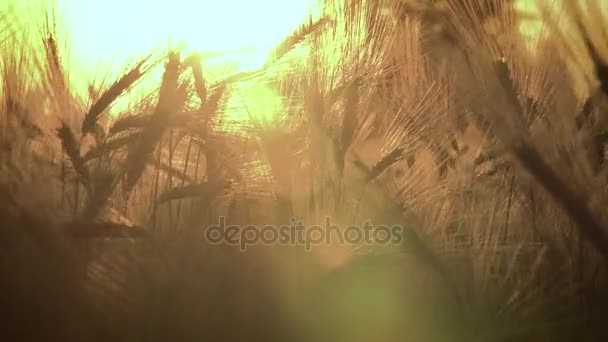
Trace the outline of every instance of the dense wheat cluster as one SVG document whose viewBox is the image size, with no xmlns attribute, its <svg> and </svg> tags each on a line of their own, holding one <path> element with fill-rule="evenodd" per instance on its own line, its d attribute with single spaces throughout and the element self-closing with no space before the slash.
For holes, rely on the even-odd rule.
<svg viewBox="0 0 608 342">
<path fill-rule="evenodd" d="M 199 56 L 174 49 L 153 52 L 128 65 L 120 78 L 90 80 L 86 98 L 74 87 L 65 54 L 69 42 L 58 38 L 52 9 L 25 30 L 14 12 L 0 7 L 0 282 L 1 339 L 8 341 L 471 341 L 604 341 L 608 336 L 604 323 L 608 308 L 608 218 L 606 214 L 608 177 L 608 14 L 602 0 L 538 1 L 540 34 L 522 35 L 522 24 L 532 19 L 517 11 L 513 0 L 327 0 L 320 18 L 312 18 L 276 48 L 262 69 L 209 78 Z M 231 225 L 288 224 L 294 217 L 311 226 L 329 218 L 343 226 L 365 222 L 405 227 L 403 239 L 398 245 L 321 244 L 309 250 L 298 244 L 253 245 L 245 251 L 230 245 L 209 243 L 204 232 L 222 217 Z M 164 72 L 160 84 L 123 108 L 114 106 L 157 70 Z"/>
</svg>

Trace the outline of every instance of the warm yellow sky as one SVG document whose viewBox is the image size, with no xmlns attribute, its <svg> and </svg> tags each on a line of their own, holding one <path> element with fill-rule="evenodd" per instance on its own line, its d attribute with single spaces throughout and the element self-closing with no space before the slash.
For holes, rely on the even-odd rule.
<svg viewBox="0 0 608 342">
<path fill-rule="evenodd" d="M 35 28 L 36 24 L 32 20 L 40 22 L 42 9 L 55 2 L 58 15 L 60 41 L 69 47 L 69 51 L 63 51 L 63 59 L 73 85 L 85 96 L 88 82 L 93 79 L 107 79 L 111 82 L 122 73 L 127 63 L 146 55 L 158 48 L 162 49 L 184 42 L 187 51 L 197 50 L 204 55 L 233 52 L 218 58 L 208 58 L 204 62 L 206 76 L 220 73 L 227 68 L 246 70 L 256 69 L 264 64 L 270 51 L 309 17 L 310 13 L 318 14 L 318 0 L 123 0 L 0 0 L 0 9 L 7 4 L 16 8 L 20 22 L 19 28 Z M 159 69 L 153 76 L 145 79 L 145 83 L 155 86 L 163 71 Z"/>
<path fill-rule="evenodd" d="M 70 70 L 76 70 L 80 73 L 91 73 L 99 66 L 106 66 L 110 63 L 116 64 L 145 55 L 156 48 L 166 48 L 170 40 L 172 44 L 185 43 L 189 49 L 195 49 L 201 52 L 225 52 L 247 49 L 248 53 L 226 58 L 239 58 L 242 63 L 252 66 L 263 64 L 268 52 L 305 20 L 318 0 L 100 0 L 0 0 L 0 7 L 7 4 L 17 7 L 24 27 L 33 27 L 30 20 L 41 13 L 41 8 L 55 1 L 58 9 L 61 32 L 68 33 L 67 42 L 70 49 Z"/>
<path fill-rule="evenodd" d="M 23 13 L 32 12 L 33 4 L 39 5 L 56 1 L 64 28 L 63 32 L 69 32 L 69 45 L 71 49 L 72 66 L 85 66 L 81 72 L 90 72 L 92 65 L 106 65 L 112 61 L 119 63 L 126 58 L 144 55 L 158 47 L 166 47 L 170 37 L 172 43 L 184 42 L 196 50 L 219 52 L 251 48 L 249 55 L 239 57 L 249 58 L 252 64 L 261 64 L 267 52 L 306 19 L 310 10 L 319 0 L 106 0 L 0 0 L 2 2 L 22 7 Z M 517 0 L 523 5 L 532 3 L 534 0 Z"/>
<path fill-rule="evenodd" d="M 145 54 L 155 47 L 166 43 L 171 36 L 173 43 L 183 41 L 193 48 L 206 51 L 227 51 L 251 47 L 267 51 L 271 46 L 275 45 L 300 24 L 307 16 L 313 0 L 173 0 L 165 1 L 133 0 L 58 0 L 70 30 L 70 40 L 81 58 L 94 59 L 114 54 Z"/>
<path fill-rule="evenodd" d="M 173 44 L 184 42 L 191 48 L 204 52 L 223 52 L 246 49 L 250 52 L 228 55 L 222 59 L 208 60 L 206 64 L 222 66 L 227 64 L 238 65 L 242 69 L 250 69 L 263 64 L 270 49 L 301 24 L 307 17 L 318 0 L 93 0 L 0 0 L 0 6 L 6 3 L 20 7 L 21 18 L 26 27 L 32 27 L 28 15 L 36 16 L 45 4 L 56 2 L 60 19 L 60 32 L 69 32 L 66 42 L 70 49 L 68 70 L 80 80 L 89 80 L 96 74 L 110 75 L 120 74 L 126 62 L 145 55 L 156 48 L 167 47 L 170 37 Z M 531 4 L 534 0 L 516 0 L 523 4 Z"/>
</svg>

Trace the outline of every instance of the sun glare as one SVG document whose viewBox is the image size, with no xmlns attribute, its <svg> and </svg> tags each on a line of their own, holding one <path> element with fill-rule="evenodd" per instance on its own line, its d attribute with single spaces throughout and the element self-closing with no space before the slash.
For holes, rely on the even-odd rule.
<svg viewBox="0 0 608 342">
<path fill-rule="evenodd" d="M 34 13 L 34 5 L 40 6 L 43 1 L 54 4 L 58 18 L 60 39 L 70 48 L 63 56 L 69 55 L 69 59 L 64 59 L 73 88 L 82 96 L 88 96 L 88 85 L 103 80 L 111 82 L 123 73 L 128 62 L 132 62 L 154 51 L 163 50 L 169 47 L 182 47 L 185 54 L 195 51 L 202 56 L 204 73 L 210 83 L 230 72 L 258 70 L 266 63 L 271 51 L 312 15 L 317 17 L 320 0 L 173 0 L 169 1 L 131 0 L 108 0 L 104 1 L 76 0 L 9 0 L 26 13 Z M 257 116 L 277 111 L 278 99 L 272 99 L 269 90 L 260 85 L 251 85 L 248 97 L 257 99 L 241 105 Z M 138 94 L 145 94 L 148 90 L 158 86 L 162 72 L 161 67 L 140 83 L 138 92 L 120 99 L 113 105 L 113 113 L 117 114 L 128 106 L 131 100 L 137 101 Z"/>
<path fill-rule="evenodd" d="M 74 49 L 74 57 L 82 63 L 103 65 L 112 58 L 141 56 L 156 48 L 182 44 L 188 48 L 230 63 L 238 63 L 239 69 L 251 69 L 263 65 L 270 50 L 305 20 L 313 8 L 314 0 L 220 0 L 173 0 L 169 1 L 129 0 L 86 1 L 80 0 L 59 0 L 60 10 L 69 29 L 69 40 Z"/>
</svg>

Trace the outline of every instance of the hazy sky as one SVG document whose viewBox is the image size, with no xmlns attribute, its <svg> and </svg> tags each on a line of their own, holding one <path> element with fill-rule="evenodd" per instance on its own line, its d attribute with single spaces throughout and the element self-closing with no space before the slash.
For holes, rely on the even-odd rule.
<svg viewBox="0 0 608 342">
<path fill-rule="evenodd" d="M 80 83 L 90 79 L 95 75 L 116 75 L 122 72 L 126 62 L 146 55 L 156 48 L 167 48 L 170 38 L 172 44 L 185 43 L 188 47 L 199 51 L 220 52 L 248 49 L 252 52 L 238 55 L 234 54 L 223 59 L 229 62 L 209 60 L 210 65 L 223 65 L 231 62 L 239 64 L 245 69 L 263 64 L 269 52 L 308 17 L 318 0 L 128 0 L 0 0 L 0 9 L 6 4 L 16 7 L 23 27 L 34 28 L 31 19 L 40 20 L 41 9 L 54 1 L 58 9 L 60 38 L 69 48 L 68 68 L 73 82 L 79 83 L 76 87 L 87 89 Z"/>
<path fill-rule="evenodd" d="M 108 58 L 116 53 L 120 55 L 143 55 L 155 47 L 166 45 L 170 36 L 173 43 L 184 42 L 194 49 L 213 51 L 226 51 L 251 47 L 267 51 L 297 27 L 307 16 L 313 0 L 172 0 L 168 1 L 132 0 L 59 0 L 70 32 L 69 41 L 80 59 L 91 60 Z"/>
<path fill-rule="evenodd" d="M 55 1 L 62 16 L 65 32 L 69 32 L 69 44 L 74 62 L 81 64 L 106 63 L 114 57 L 124 57 L 145 54 L 155 47 L 166 46 L 169 36 L 174 44 L 182 40 L 193 48 L 200 50 L 221 51 L 241 49 L 248 46 L 267 51 L 295 29 L 305 19 L 317 0 L 118 0 L 0 0 L 0 2 L 16 4 L 25 7 L 30 3 L 48 3 Z M 533 0 L 518 0 L 522 5 L 531 4 Z"/>
<path fill-rule="evenodd" d="M 0 0 L 0 5 L 9 3 L 21 7 L 22 13 L 32 12 L 33 4 L 57 3 L 61 23 L 60 30 L 68 34 L 66 42 L 70 49 L 69 71 L 79 75 L 81 79 L 88 79 L 94 74 L 99 72 L 98 65 L 106 74 L 109 64 L 113 66 L 108 74 L 116 74 L 121 71 L 125 60 L 145 55 L 156 47 L 166 47 L 170 36 L 173 43 L 184 42 L 190 47 L 198 50 L 222 52 L 250 47 L 258 51 L 242 56 L 234 56 L 242 62 L 243 57 L 247 58 L 246 63 L 262 64 L 269 50 L 295 29 L 306 19 L 317 0 L 113 0 Z M 524 5 L 532 3 L 532 0 L 518 0 Z"/>
</svg>

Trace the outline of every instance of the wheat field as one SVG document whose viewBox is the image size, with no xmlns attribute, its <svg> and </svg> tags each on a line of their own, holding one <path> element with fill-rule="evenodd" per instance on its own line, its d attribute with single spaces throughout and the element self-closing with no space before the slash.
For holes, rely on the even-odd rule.
<svg viewBox="0 0 608 342">
<path fill-rule="evenodd" d="M 44 8 L 25 31 L 13 9 L 0 7 L 0 281 L 1 339 L 8 341 L 449 341 L 605 341 L 608 334 L 603 322 L 608 312 L 608 167 L 608 12 L 602 0 L 562 1 L 539 0 L 532 13 L 510 0 L 325 0 L 320 14 L 306 21 L 274 49 L 264 65 L 252 70 L 207 70 L 203 55 L 176 47 L 154 50 L 127 64 L 107 66 L 107 70 L 124 70 L 123 74 L 87 80 L 86 86 L 78 88 L 66 57 L 70 40 L 58 35 L 53 7 Z M 310 228 L 330 218 L 341 227 L 365 222 L 402 228 L 402 238 L 395 244 L 320 243 L 309 248 L 297 243 L 253 244 L 243 251 L 234 245 L 210 242 L 208 231 L 220 218 L 230 225 L 285 225 L 296 218 Z"/>
</svg>

